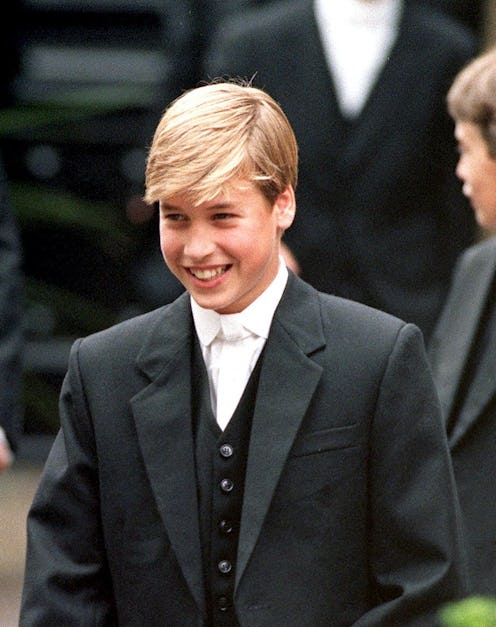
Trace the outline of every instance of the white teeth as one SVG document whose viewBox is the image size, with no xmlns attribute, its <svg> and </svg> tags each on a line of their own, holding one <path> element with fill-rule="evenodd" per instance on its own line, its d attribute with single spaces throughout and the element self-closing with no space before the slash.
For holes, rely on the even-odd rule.
<svg viewBox="0 0 496 627">
<path fill-rule="evenodd" d="M 226 271 L 227 267 L 223 266 L 215 269 L 192 269 L 191 272 L 195 277 L 201 280 L 210 280 L 222 274 Z"/>
</svg>

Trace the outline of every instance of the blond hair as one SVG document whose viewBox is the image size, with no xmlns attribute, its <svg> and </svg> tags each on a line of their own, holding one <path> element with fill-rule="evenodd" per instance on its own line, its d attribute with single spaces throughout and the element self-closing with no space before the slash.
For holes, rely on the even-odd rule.
<svg viewBox="0 0 496 627">
<path fill-rule="evenodd" d="M 198 204 L 212 199 L 225 189 L 230 180 L 235 177 L 242 177 L 254 183 L 272 204 L 280 193 L 290 185 L 297 187 L 297 145 L 294 133 L 282 109 L 267 93 L 244 82 L 230 80 L 208 84 L 187 91 L 173 102 L 165 111 L 160 120 L 154 135 L 147 159 L 144 200 L 150 204 L 177 194 L 187 194 Z"/>
<path fill-rule="evenodd" d="M 475 58 L 459 72 L 447 94 L 448 111 L 455 121 L 470 122 L 478 126 L 487 145 L 491 157 L 496 158 L 496 48 L 484 53 Z"/>
</svg>

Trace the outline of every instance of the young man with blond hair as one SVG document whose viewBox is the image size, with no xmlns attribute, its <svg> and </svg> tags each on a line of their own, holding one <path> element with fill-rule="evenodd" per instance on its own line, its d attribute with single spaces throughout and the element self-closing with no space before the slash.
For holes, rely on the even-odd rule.
<svg viewBox="0 0 496 627">
<path fill-rule="evenodd" d="M 164 112 L 152 142 L 146 172 L 146 201 L 159 204 L 161 248 L 165 262 L 187 289 L 175 302 L 75 343 L 61 395 L 61 427 L 29 514 L 27 556 L 20 626 L 73 625 L 219 626 L 432 625 L 437 606 L 464 593 L 457 505 L 446 439 L 420 332 L 415 326 L 359 304 L 319 293 L 288 270 L 281 257 L 281 238 L 294 220 L 298 149 L 293 132 L 280 106 L 264 92 L 245 84 L 229 82 L 205 85 L 185 93 Z"/>
</svg>

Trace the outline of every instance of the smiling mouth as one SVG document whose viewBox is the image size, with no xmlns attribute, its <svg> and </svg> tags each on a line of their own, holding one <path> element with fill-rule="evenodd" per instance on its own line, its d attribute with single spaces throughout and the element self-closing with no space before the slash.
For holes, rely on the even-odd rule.
<svg viewBox="0 0 496 627">
<path fill-rule="evenodd" d="M 196 278 L 202 281 L 208 281 L 218 277 L 224 274 L 231 266 L 230 264 L 224 266 L 220 266 L 216 268 L 210 269 L 190 268 L 189 271 Z"/>
</svg>

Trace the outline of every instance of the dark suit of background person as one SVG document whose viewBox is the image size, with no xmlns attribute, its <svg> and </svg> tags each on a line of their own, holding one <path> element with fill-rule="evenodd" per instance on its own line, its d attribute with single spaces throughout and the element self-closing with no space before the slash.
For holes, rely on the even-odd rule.
<svg viewBox="0 0 496 627">
<path fill-rule="evenodd" d="M 429 356 L 446 420 L 450 445 L 469 548 L 469 572 L 475 593 L 496 595 L 496 485 L 495 472 L 487 471 L 496 465 L 496 238 L 492 237 L 467 250 L 458 262 L 445 309 L 439 320 L 429 345 Z"/>
<path fill-rule="evenodd" d="M 261 360 L 225 433 L 227 442 L 252 419 L 239 532 L 234 599 L 239 622 L 244 627 L 322 626 L 341 625 L 423 627 L 434 624 L 420 609 L 434 607 L 464 592 L 453 478 L 444 429 L 420 333 L 413 326 L 346 301 L 319 294 L 292 274 L 277 308 Z M 194 328 L 188 294 L 181 295 L 175 302 L 74 344 L 61 397 L 61 432 L 55 442 L 31 510 L 20 627 L 72 625 L 205 626 L 206 609 L 202 556 L 210 533 L 197 491 L 205 488 L 195 471 L 194 427 L 210 412 L 208 382 Z M 221 477 L 230 458 L 212 457 Z M 47 553 L 44 546 L 45 530 L 53 525 L 49 535 L 57 540 Z M 69 582 L 64 586 L 45 586 L 53 576 Z M 191 386 L 204 392 L 193 395 Z"/>
<path fill-rule="evenodd" d="M 413 3 L 405 6 L 397 40 L 387 62 L 360 115 L 354 120 L 346 119 L 340 111 L 333 82 L 321 44 L 311 0 L 275 1 L 223 22 L 214 36 L 205 61 L 204 76 L 212 78 L 223 74 L 253 78 L 253 84 L 269 91 L 285 110 L 296 133 L 300 148 L 300 171 L 297 195 L 299 212 L 285 239 L 301 264 L 303 277 L 319 289 L 363 302 L 418 324 L 428 337 L 442 305 L 457 255 L 475 238 L 475 223 L 454 174 L 457 155 L 452 123 L 446 112 L 445 96 L 453 76 L 475 52 L 475 38 L 457 22 L 429 8 Z"/>
<path fill-rule="evenodd" d="M 22 256 L 20 236 L 8 197 L 8 185 L 2 164 L 0 160 L 0 426 L 7 437 L 11 449 L 16 451 L 21 433 L 22 411 L 22 351 L 23 341 L 22 334 L 23 312 L 23 282 L 21 266 Z"/>
<path fill-rule="evenodd" d="M 483 22 L 485 7 L 494 0 L 406 0 L 410 2 L 419 2 L 438 9 L 459 20 L 473 30 L 477 36 L 482 36 L 483 32 Z"/>
</svg>

